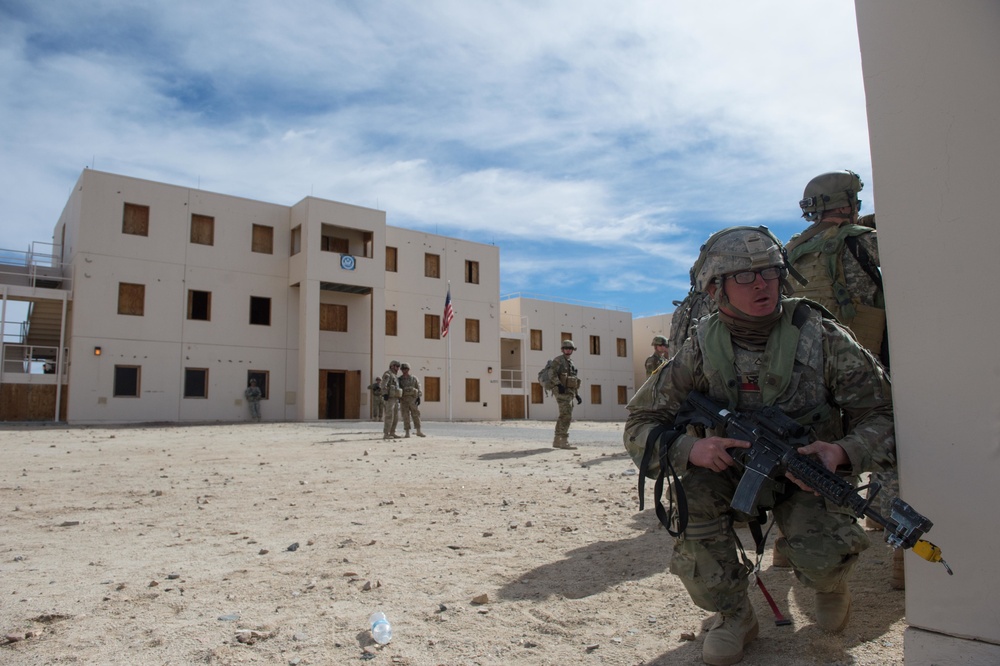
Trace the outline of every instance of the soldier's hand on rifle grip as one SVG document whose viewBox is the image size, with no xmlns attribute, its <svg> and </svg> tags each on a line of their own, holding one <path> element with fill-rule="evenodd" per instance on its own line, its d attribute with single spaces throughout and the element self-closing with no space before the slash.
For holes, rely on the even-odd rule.
<svg viewBox="0 0 1000 666">
<path fill-rule="evenodd" d="M 805 456 L 812 455 L 816 456 L 829 471 L 834 472 L 841 466 L 850 464 L 850 460 L 846 452 L 840 445 L 818 440 L 808 445 L 798 448 L 798 453 Z M 799 480 L 790 472 L 786 471 L 785 476 L 803 490 L 810 491 L 819 496 L 813 489 Z"/>
<path fill-rule="evenodd" d="M 698 440 L 693 446 L 689 458 L 689 464 L 720 472 L 724 470 L 735 462 L 726 449 L 735 448 L 749 448 L 751 443 L 741 440 L 712 436 Z"/>
</svg>

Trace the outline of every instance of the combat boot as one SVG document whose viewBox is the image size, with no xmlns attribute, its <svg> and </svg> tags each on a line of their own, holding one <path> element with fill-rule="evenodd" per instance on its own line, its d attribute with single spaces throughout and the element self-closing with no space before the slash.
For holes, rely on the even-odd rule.
<svg viewBox="0 0 1000 666">
<path fill-rule="evenodd" d="M 774 542 L 772 561 L 772 566 L 779 568 L 790 568 L 791 566 L 790 562 L 786 556 L 779 550 L 778 546 L 779 542 L 785 543 L 785 538 L 781 536 Z"/>
<path fill-rule="evenodd" d="M 409 430 L 405 430 L 404 438 L 409 438 L 410 436 L 410 432 Z"/>
<path fill-rule="evenodd" d="M 900 590 L 905 590 L 905 575 L 903 549 L 898 548 L 893 550 L 892 557 L 892 572 L 890 584 L 893 589 Z"/>
<path fill-rule="evenodd" d="M 745 599 L 743 608 L 735 613 L 731 614 L 719 614 L 715 623 L 706 636 L 703 648 L 703 662 L 715 666 L 730 666 L 739 662 L 743 659 L 745 647 L 757 637 L 759 630 L 759 625 L 753 609 Z"/>
<path fill-rule="evenodd" d="M 417 430 L 415 434 L 419 437 L 426 437 L 426 435 L 419 430 Z"/>
<path fill-rule="evenodd" d="M 835 633 L 843 631 L 849 620 L 852 600 L 850 591 L 846 582 L 841 582 L 834 591 L 824 593 L 816 592 L 816 616 L 817 624 L 823 629 Z"/>
<path fill-rule="evenodd" d="M 572 450 L 576 450 L 577 446 L 573 446 L 568 443 L 568 436 L 564 435 L 556 435 L 553 441 L 553 447 L 559 449 Z"/>
</svg>

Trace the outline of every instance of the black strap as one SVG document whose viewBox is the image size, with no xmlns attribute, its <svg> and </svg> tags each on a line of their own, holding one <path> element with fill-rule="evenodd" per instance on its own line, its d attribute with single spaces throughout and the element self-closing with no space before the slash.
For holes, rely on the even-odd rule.
<svg viewBox="0 0 1000 666">
<path fill-rule="evenodd" d="M 659 472 L 654 485 L 654 501 L 657 518 L 664 526 L 670 535 L 676 537 L 683 533 L 688 524 L 688 512 L 685 494 L 679 477 L 670 460 L 669 453 L 670 449 L 682 432 L 682 427 L 672 428 L 665 425 L 659 425 L 650 432 L 647 438 L 643 457 L 640 463 L 638 486 L 640 512 L 644 507 L 644 484 L 652 457 L 659 442 Z M 664 479 L 669 475 L 673 481 L 675 492 L 670 496 L 668 508 L 664 508 L 661 500 L 663 491 Z M 674 496 L 676 496 L 676 508 L 678 519 L 678 531 L 671 529 L 671 517 L 674 512 Z"/>
<path fill-rule="evenodd" d="M 857 236 L 850 236 L 845 239 L 846 245 L 861 267 L 877 287 L 884 294 L 884 288 L 880 271 L 869 253 L 859 241 Z M 881 347 L 879 351 L 879 357 L 886 369 L 890 368 L 890 358 L 889 353 L 887 327 L 883 332 Z"/>
</svg>

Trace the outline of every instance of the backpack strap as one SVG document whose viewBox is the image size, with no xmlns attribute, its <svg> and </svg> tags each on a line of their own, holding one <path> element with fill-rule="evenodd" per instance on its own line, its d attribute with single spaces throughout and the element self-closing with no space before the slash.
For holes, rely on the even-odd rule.
<svg viewBox="0 0 1000 666">
<path fill-rule="evenodd" d="M 660 424 L 649 433 L 639 471 L 638 490 L 640 511 L 644 509 L 644 482 L 658 442 L 660 443 L 659 458 L 659 472 L 654 485 L 654 499 L 657 518 L 671 536 L 678 537 L 686 530 L 688 521 L 688 512 L 685 494 L 680 479 L 669 458 L 669 450 L 682 432 L 683 428 L 673 428 Z M 669 473 L 674 485 L 677 505 L 678 528 L 675 532 L 671 527 L 671 519 L 674 514 L 674 495 L 671 495 L 667 510 L 663 505 L 661 499 L 663 490 L 664 480 Z"/>
<path fill-rule="evenodd" d="M 848 236 L 845 240 L 846 245 L 861 267 L 877 286 L 879 290 L 884 292 L 884 289 L 881 275 L 870 254 L 859 241 L 857 236 Z"/>
</svg>

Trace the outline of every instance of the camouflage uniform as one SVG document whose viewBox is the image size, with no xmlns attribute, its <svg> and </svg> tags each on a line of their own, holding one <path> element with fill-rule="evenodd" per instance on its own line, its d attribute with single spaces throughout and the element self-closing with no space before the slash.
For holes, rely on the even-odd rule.
<svg viewBox="0 0 1000 666">
<path fill-rule="evenodd" d="M 371 392 L 372 396 L 371 415 L 373 421 L 378 421 L 383 419 L 384 402 L 382 396 L 382 387 L 380 382 L 374 382 L 367 387 Z"/>
<path fill-rule="evenodd" d="M 420 412 L 417 404 L 422 395 L 419 380 L 414 376 L 404 373 L 398 380 L 399 386 L 402 390 L 402 396 L 400 400 L 400 407 L 404 428 L 404 437 L 409 437 L 411 426 L 411 417 L 417 436 L 424 437 L 421 431 Z"/>
<path fill-rule="evenodd" d="M 692 333 L 698 321 L 703 317 L 716 311 L 718 306 L 707 293 L 697 291 L 692 289 L 683 301 L 679 304 L 672 317 L 668 347 L 672 354 L 676 354 L 684 342 Z"/>
<path fill-rule="evenodd" d="M 887 362 L 887 341 L 883 339 L 885 328 L 885 305 L 883 292 L 845 243 L 848 237 L 856 237 L 860 253 L 867 253 L 874 267 L 880 266 L 877 233 L 872 226 L 859 224 L 842 224 L 820 221 L 790 239 L 786 247 L 791 265 L 809 281 L 807 285 L 795 284 L 796 296 L 807 297 L 827 307 L 839 321 L 852 330 L 860 343 L 874 355 Z M 900 494 L 897 469 L 892 469 L 872 475 L 884 487 L 879 496 L 881 514 L 889 516 L 892 499 Z M 874 215 L 865 217 L 871 220 L 874 225 Z"/>
<path fill-rule="evenodd" d="M 671 426 L 689 391 L 696 390 L 731 408 L 750 410 L 773 404 L 792 417 L 811 426 L 817 439 L 841 445 L 849 458 L 853 475 L 894 465 L 894 432 L 890 387 L 883 369 L 842 327 L 799 299 L 782 299 L 782 317 L 771 332 L 764 351 L 749 351 L 732 343 L 729 332 L 716 313 L 703 320 L 675 356 L 642 386 L 629 404 L 623 442 L 637 464 L 641 461 L 649 432 L 661 425 Z M 720 473 L 687 464 L 696 436 L 683 433 L 668 451 L 669 459 L 681 475 L 689 510 L 688 529 L 675 542 L 669 570 L 681 578 L 695 603 L 706 610 L 734 614 L 747 605 L 748 570 L 738 559 L 731 521 L 749 519 L 734 513 L 729 504 L 741 475 L 733 466 Z M 766 483 L 761 504 L 772 505 L 775 519 L 785 536 L 783 549 L 801 582 L 823 594 L 833 591 L 846 579 L 869 540 L 851 514 L 786 481 Z M 658 474 L 658 450 L 649 474 Z M 847 416 L 851 431 L 844 433 L 842 415 Z M 792 320 L 797 307 L 805 309 Z"/>
<path fill-rule="evenodd" d="M 577 370 L 570 357 L 565 354 L 561 354 L 552 361 L 552 374 L 558 378 L 557 385 L 553 392 L 558 404 L 559 414 L 555 426 L 555 436 L 556 440 L 565 442 L 567 440 L 575 401 L 577 397 L 580 381 L 577 376 Z"/>
<path fill-rule="evenodd" d="M 383 431 L 384 439 L 397 438 L 395 431 L 399 420 L 399 399 L 401 395 L 396 374 L 393 369 L 393 365 L 399 366 L 395 363 L 390 365 L 390 369 L 383 374 L 381 383 L 383 392 L 384 408 L 384 426 Z"/>
<path fill-rule="evenodd" d="M 245 397 L 248 403 L 249 408 L 252 420 L 258 423 L 261 419 L 260 402 L 262 395 L 261 389 L 257 386 L 255 380 L 251 380 L 250 384 L 245 391 Z"/>
<path fill-rule="evenodd" d="M 655 353 L 647 358 L 644 365 L 647 378 L 662 364 L 665 358 Z"/>
</svg>

